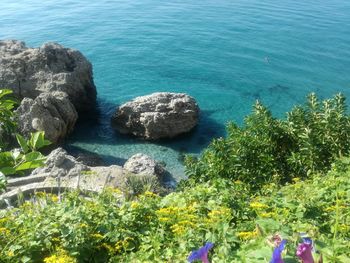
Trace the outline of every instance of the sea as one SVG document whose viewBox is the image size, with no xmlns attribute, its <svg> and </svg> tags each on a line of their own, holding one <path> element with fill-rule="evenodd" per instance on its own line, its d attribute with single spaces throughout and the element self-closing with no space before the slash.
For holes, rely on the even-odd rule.
<svg viewBox="0 0 350 263">
<path fill-rule="evenodd" d="M 326 98 L 342 91 L 350 100 L 350 0 L 129 0 L 0 0 L 0 39 L 16 39 L 24 41 L 29 47 L 39 47 L 45 42 L 57 42 L 67 47 L 78 49 L 91 61 L 98 94 L 98 108 L 100 113 L 96 119 L 83 116 L 85 120 L 79 122 L 73 134 L 67 138 L 64 147 L 71 151 L 81 151 L 98 154 L 109 164 L 121 164 L 135 153 L 145 153 L 164 164 L 176 181 L 186 177 L 183 161 L 185 154 L 199 155 L 214 138 L 225 136 L 225 126 L 230 121 L 243 125 L 245 116 L 251 112 L 253 105 L 257 99 L 270 108 L 274 115 L 281 118 L 296 104 L 303 104 L 308 93 L 314 92 L 321 98 Z M 171 140 L 148 142 L 130 136 L 120 135 L 111 128 L 110 119 L 118 106 L 136 97 L 162 91 L 187 93 L 196 99 L 201 110 L 200 121 L 195 130 L 188 134 Z"/>
</svg>

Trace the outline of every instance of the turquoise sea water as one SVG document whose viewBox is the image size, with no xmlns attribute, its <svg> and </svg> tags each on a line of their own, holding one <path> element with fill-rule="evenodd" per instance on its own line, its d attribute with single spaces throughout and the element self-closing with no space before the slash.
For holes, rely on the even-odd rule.
<svg viewBox="0 0 350 263">
<path fill-rule="evenodd" d="M 21 39 L 31 46 L 40 46 L 43 42 L 54 41 L 82 51 L 93 64 L 101 115 L 99 123 L 81 123 L 66 143 L 72 148 L 79 148 L 101 154 L 108 162 L 120 162 L 138 152 L 143 152 L 167 163 L 168 168 L 176 178 L 183 178 L 182 153 L 199 153 L 212 138 L 224 135 L 224 124 L 231 119 L 242 124 L 243 117 L 249 113 L 255 100 L 260 98 L 278 117 L 297 103 L 301 103 L 309 92 L 316 91 L 322 98 L 342 91 L 350 100 L 350 0 L 344 0 L 180 0 L 165 1 L 159 0 L 101 0 L 97 1 L 75 0 L 0 0 L 0 39 Z M 172 141 L 155 143 L 149 143 L 114 133 L 108 121 L 116 106 L 137 96 L 151 93 L 156 91 L 185 92 L 196 98 L 202 110 L 200 124 L 193 133 Z"/>
</svg>

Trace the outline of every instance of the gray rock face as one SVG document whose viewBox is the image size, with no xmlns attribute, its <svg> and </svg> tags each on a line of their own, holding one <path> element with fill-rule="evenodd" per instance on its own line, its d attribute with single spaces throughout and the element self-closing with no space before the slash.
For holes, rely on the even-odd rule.
<svg viewBox="0 0 350 263">
<path fill-rule="evenodd" d="M 159 186 L 162 182 L 160 177 L 166 172 L 161 165 L 157 163 L 148 156 L 143 154 L 137 154 L 131 157 L 123 167 L 117 165 L 93 167 L 89 167 L 78 161 L 72 156 L 68 155 L 66 151 L 61 148 L 57 148 L 48 155 L 45 166 L 34 170 L 29 176 L 24 177 L 10 178 L 8 181 L 7 190 L 3 195 L 0 191 L 0 209 L 16 205 L 16 201 L 20 193 L 25 198 L 30 198 L 35 192 L 42 191 L 58 194 L 66 191 L 80 189 L 81 193 L 100 192 L 107 188 L 117 188 L 121 190 L 120 195 L 137 194 L 141 184 L 153 182 L 154 189 L 149 190 L 154 191 L 160 190 Z M 130 183 L 133 178 L 139 179 L 139 182 Z"/>
<path fill-rule="evenodd" d="M 68 155 L 66 151 L 61 148 L 57 148 L 50 153 L 47 157 L 44 168 L 43 166 L 32 171 L 31 175 L 46 174 L 50 174 L 50 177 L 66 176 L 69 177 L 80 176 L 82 172 L 86 171 L 90 171 L 89 167 L 79 162 L 72 156 Z"/>
<path fill-rule="evenodd" d="M 137 153 L 127 160 L 123 167 L 125 170 L 135 174 L 145 175 L 156 176 L 159 178 L 162 178 L 165 172 L 163 166 L 158 163 L 150 157 L 146 155 L 141 153 Z"/>
<path fill-rule="evenodd" d="M 5 41 L 0 41 L 0 87 L 5 87 L 13 90 L 16 95 L 21 99 L 25 97 L 34 99 L 40 94 L 44 92 L 61 91 L 66 92 L 70 100 L 76 108 L 78 112 L 91 109 L 95 103 L 96 99 L 96 90 L 92 76 L 92 65 L 79 51 L 67 48 L 55 43 L 47 43 L 38 48 L 30 48 L 26 47 L 24 42 L 13 40 L 7 40 Z"/>
<path fill-rule="evenodd" d="M 174 93 L 163 92 L 159 93 L 154 93 L 150 95 L 138 97 L 131 101 L 121 105 L 112 118 L 112 124 L 120 133 L 127 134 L 132 134 L 136 136 L 142 137 L 145 139 L 154 140 L 162 138 L 171 138 L 183 133 L 188 132 L 197 125 L 199 118 L 199 108 L 195 100 L 191 97 L 182 93 Z"/>
<path fill-rule="evenodd" d="M 40 94 L 36 99 L 24 98 L 16 111 L 18 118 L 18 126 L 21 134 L 29 135 L 30 132 L 41 131 L 45 131 L 45 137 L 53 143 L 57 143 L 72 131 L 75 125 L 78 115 L 74 107 L 68 98 L 67 94 L 63 92 L 58 92 L 46 93 L 48 92 Z"/>
</svg>

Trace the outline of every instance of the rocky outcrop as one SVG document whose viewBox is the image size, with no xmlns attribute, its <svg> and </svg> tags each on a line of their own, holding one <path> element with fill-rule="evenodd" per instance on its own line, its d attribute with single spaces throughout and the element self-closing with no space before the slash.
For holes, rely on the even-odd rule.
<svg viewBox="0 0 350 263">
<path fill-rule="evenodd" d="M 127 134 L 132 134 L 146 139 L 153 140 L 164 138 L 171 138 L 183 133 L 188 132 L 197 125 L 199 118 L 199 108 L 195 100 L 191 97 L 182 93 L 174 93 L 163 92 L 159 93 L 154 93 L 150 95 L 135 98 L 135 99 L 120 106 L 112 118 L 112 124 L 120 133 Z"/>
<path fill-rule="evenodd" d="M 107 166 L 90 167 L 78 161 L 72 156 L 70 156 L 63 148 L 57 148 L 48 155 L 45 166 L 34 170 L 29 176 L 13 178 L 8 179 L 7 191 L 0 195 L 0 209 L 16 206 L 18 197 L 30 198 L 35 192 L 42 191 L 58 194 L 66 191 L 79 189 L 81 194 L 87 194 L 93 192 L 98 193 L 102 191 L 106 188 L 117 188 L 123 190 L 114 192 L 122 195 L 137 194 L 141 183 L 150 184 L 151 181 L 155 191 L 160 190 L 161 181 L 159 177 L 164 174 L 165 170 L 158 164 L 148 156 L 141 154 L 137 154 L 130 158 L 124 167 L 115 165 Z M 139 180 L 139 182 L 135 182 L 135 178 Z M 150 188 L 150 185 L 145 186 Z"/>
<path fill-rule="evenodd" d="M 34 99 L 24 98 L 16 111 L 20 133 L 29 136 L 30 132 L 40 131 L 44 131 L 46 139 L 50 140 L 52 143 L 56 143 L 66 137 L 69 133 L 73 131 L 78 115 L 74 107 L 68 98 L 67 94 L 63 92 L 54 92 L 50 93 L 44 92 Z"/>
<path fill-rule="evenodd" d="M 30 174 L 33 175 L 44 174 L 48 174 L 52 177 L 67 177 L 80 176 L 82 172 L 90 171 L 90 168 L 82 163 L 77 161 L 73 156 L 67 154 L 65 150 L 61 148 L 57 148 L 50 153 L 47 157 L 44 167 L 37 168 Z"/>
<path fill-rule="evenodd" d="M 92 65 L 79 51 L 67 48 L 55 43 L 47 43 L 38 48 L 27 48 L 24 42 L 13 40 L 0 41 L 0 87 L 5 87 L 13 90 L 16 95 L 21 99 L 26 97 L 34 99 L 42 93 L 46 92 L 61 91 L 67 93 L 70 100 L 78 112 L 88 110 L 94 107 L 96 99 L 96 89 L 93 80 Z"/>
<path fill-rule="evenodd" d="M 150 157 L 144 154 L 140 153 L 138 153 L 129 158 L 125 164 L 123 166 L 125 170 L 135 174 L 146 175 L 155 176 L 159 178 L 162 178 L 165 172 L 165 171 L 162 165 L 157 162 Z"/>
</svg>

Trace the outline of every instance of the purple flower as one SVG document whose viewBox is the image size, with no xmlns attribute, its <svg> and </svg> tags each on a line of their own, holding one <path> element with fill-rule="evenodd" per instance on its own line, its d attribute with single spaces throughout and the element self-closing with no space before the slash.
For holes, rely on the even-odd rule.
<svg viewBox="0 0 350 263">
<path fill-rule="evenodd" d="M 191 262 L 195 261 L 196 260 L 202 260 L 203 263 L 209 263 L 208 257 L 208 253 L 210 249 L 214 246 L 214 244 L 210 242 L 207 242 L 204 246 L 195 251 L 194 250 L 188 258 L 188 261 Z"/>
<path fill-rule="evenodd" d="M 287 240 L 283 239 L 285 240 L 282 240 L 278 247 L 275 248 L 273 252 L 272 258 L 270 262 L 271 263 L 283 263 L 282 257 L 281 254 L 284 249 L 287 242 Z"/>
<path fill-rule="evenodd" d="M 302 261 L 304 263 L 314 263 L 314 260 L 312 254 L 312 248 L 313 248 L 311 239 L 306 239 L 308 240 L 304 240 L 304 242 L 298 245 L 297 251 L 296 254 Z"/>
<path fill-rule="evenodd" d="M 307 237 L 303 237 L 302 240 L 303 238 L 303 243 L 310 244 L 312 245 L 313 242 L 311 238 Z"/>
</svg>

